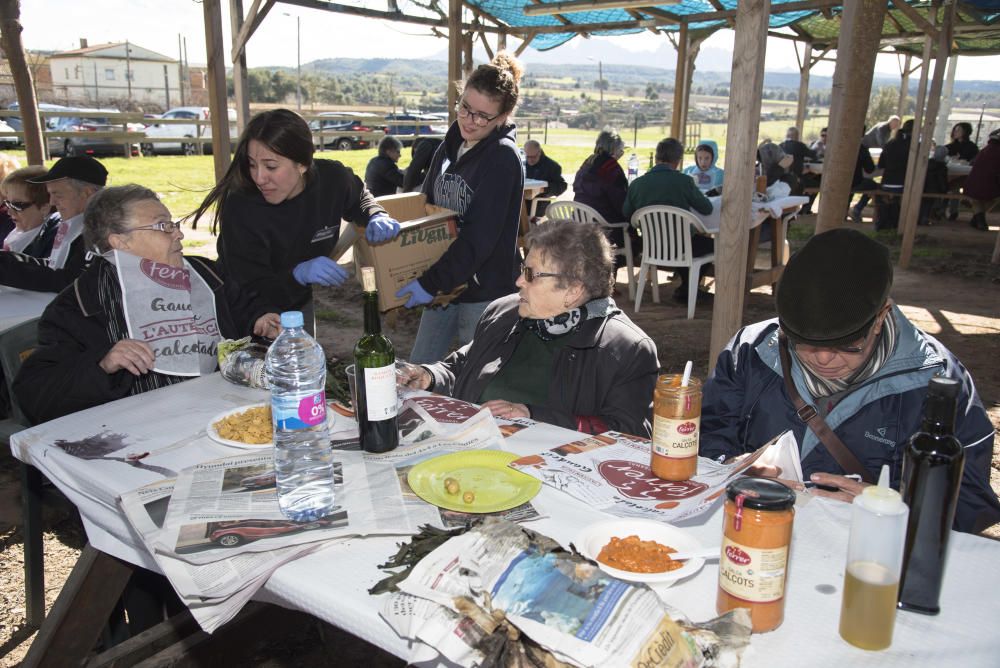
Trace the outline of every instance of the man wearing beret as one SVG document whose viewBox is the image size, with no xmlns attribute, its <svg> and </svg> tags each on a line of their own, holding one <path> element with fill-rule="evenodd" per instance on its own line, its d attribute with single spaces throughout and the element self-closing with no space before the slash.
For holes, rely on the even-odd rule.
<svg viewBox="0 0 1000 668">
<path fill-rule="evenodd" d="M 875 480 L 883 464 L 890 465 L 892 486 L 898 489 L 905 443 L 921 426 L 929 379 L 939 375 L 957 379 L 961 385 L 954 433 L 965 448 L 965 464 L 954 528 L 975 533 L 1000 521 L 1000 502 L 990 486 L 989 477 L 995 432 L 967 370 L 942 344 L 913 325 L 891 301 L 892 266 L 887 248 L 860 232 L 842 227 L 815 236 L 790 259 L 776 291 L 777 318 L 742 328 L 721 354 L 705 386 L 701 424 L 700 455 L 715 459 L 738 457 L 755 450 L 785 430 L 792 430 L 799 445 L 803 474 L 815 483 L 837 489 L 815 493 L 849 501 L 867 485 L 844 475 L 853 472 L 868 480 Z M 834 436 L 820 436 L 825 423 Z"/>
<path fill-rule="evenodd" d="M 46 292 L 58 292 L 73 282 L 85 267 L 87 254 L 82 235 L 84 211 L 88 202 L 106 184 L 107 171 L 101 163 L 88 156 L 61 157 L 45 175 L 28 180 L 32 183 L 45 183 L 51 201 L 60 215 L 59 221 L 53 221 L 58 227 L 48 258 L 36 258 L 24 254 L 7 251 L 0 252 L 0 284 L 22 289 Z"/>
</svg>

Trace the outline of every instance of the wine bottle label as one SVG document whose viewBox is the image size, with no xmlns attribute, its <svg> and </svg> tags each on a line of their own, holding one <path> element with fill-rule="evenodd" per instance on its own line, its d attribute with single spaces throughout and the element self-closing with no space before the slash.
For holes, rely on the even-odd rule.
<svg viewBox="0 0 1000 668">
<path fill-rule="evenodd" d="M 326 419 L 326 412 L 325 391 L 302 395 L 272 396 L 271 402 L 274 426 L 278 429 L 286 431 L 306 429 L 324 423 Z"/>
<path fill-rule="evenodd" d="M 736 542 L 724 537 L 722 547 L 719 570 L 719 586 L 730 595 L 749 602 L 764 603 L 780 600 L 784 596 L 785 576 L 788 551 L 788 547 L 765 549 L 753 548 Z"/>
<path fill-rule="evenodd" d="M 395 369 L 395 364 L 382 367 L 363 369 L 364 373 L 368 421 L 380 421 L 397 416 L 397 395 Z"/>
<path fill-rule="evenodd" d="M 686 419 L 675 419 L 654 415 L 652 442 L 653 452 L 661 456 L 673 458 L 684 458 L 696 456 L 698 452 L 700 425 L 700 416 Z"/>
</svg>

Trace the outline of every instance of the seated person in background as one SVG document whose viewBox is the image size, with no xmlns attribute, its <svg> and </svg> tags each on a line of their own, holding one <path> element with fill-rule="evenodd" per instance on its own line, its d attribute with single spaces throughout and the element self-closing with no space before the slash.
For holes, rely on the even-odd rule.
<svg viewBox="0 0 1000 668">
<path fill-rule="evenodd" d="M 799 139 L 800 135 L 798 127 L 789 127 L 786 132 L 786 140 L 779 145 L 785 153 L 793 157 L 792 165 L 789 171 L 798 179 L 799 187 L 797 192 L 792 192 L 793 195 L 801 195 L 806 187 L 817 187 L 820 179 L 815 175 L 805 173 L 805 161 L 817 159 L 815 152 Z M 802 214 L 811 214 L 811 204 L 816 195 L 811 195 L 809 201 L 802 210 Z"/>
<path fill-rule="evenodd" d="M 391 135 L 385 135 L 378 144 L 378 154 L 369 161 L 365 174 L 365 185 L 374 197 L 395 194 L 398 188 L 402 187 L 404 179 L 404 172 L 396 166 L 402 153 L 402 144 L 399 139 Z"/>
<path fill-rule="evenodd" d="M 933 151 L 932 156 L 929 160 L 925 177 L 923 192 L 940 194 L 947 193 L 949 189 L 947 162 L 948 157 L 946 146 L 937 146 Z M 918 221 L 918 225 L 932 225 L 932 218 L 939 218 L 943 209 L 940 205 L 941 199 L 922 198 L 920 206 Z"/>
<path fill-rule="evenodd" d="M 608 223 L 622 222 L 622 209 L 628 187 L 628 181 L 624 171 L 618 162 L 624 153 L 624 143 L 617 131 L 611 128 L 606 128 L 600 132 L 597 138 L 594 151 L 583 163 L 576 174 L 573 187 L 575 201 L 588 205 L 598 211 Z M 623 240 L 619 237 L 612 241 L 620 245 Z"/>
<path fill-rule="evenodd" d="M 785 430 L 794 432 L 799 448 L 805 479 L 840 490 L 836 492 L 815 491 L 819 495 L 850 501 L 865 485 L 842 475 L 849 472 L 840 462 L 851 459 L 824 444 L 799 416 L 787 385 L 822 417 L 870 479 L 876 479 L 883 464 L 890 465 L 892 486 L 899 487 L 904 447 L 911 435 L 921 428 L 928 381 L 939 374 L 961 382 L 955 435 L 965 447 L 965 465 L 954 528 L 975 533 L 1000 521 L 1000 503 L 989 482 L 994 430 L 967 370 L 941 343 L 914 326 L 890 300 L 893 270 L 888 249 L 861 232 L 842 227 L 814 236 L 789 260 L 776 291 L 777 318 L 742 328 L 722 353 L 705 385 L 701 423 L 700 455 L 721 460 L 752 452 Z M 779 470 L 764 471 L 781 477 Z"/>
<path fill-rule="evenodd" d="M 712 192 L 713 195 L 721 193 L 724 177 L 724 170 L 716 166 L 718 155 L 717 143 L 713 140 L 702 140 L 695 149 L 695 164 L 685 168 L 682 173 L 691 176 L 700 192 Z"/>
<path fill-rule="evenodd" d="M 872 190 L 877 190 L 880 185 L 867 175 L 875 172 L 876 166 L 867 147 L 860 145 L 851 187 L 852 192 Z M 851 220 L 858 224 L 862 223 L 862 216 L 864 208 L 870 200 L 870 195 L 863 193 L 855 206 L 851 209 L 850 216 Z"/>
<path fill-rule="evenodd" d="M 97 160 L 85 156 L 61 157 L 45 175 L 30 179 L 28 183 L 45 184 L 52 204 L 61 217 L 50 252 L 46 258 L 38 258 L 20 253 L 0 251 L 0 285 L 45 292 L 58 292 L 73 282 L 83 269 L 86 262 L 87 252 L 82 235 L 84 210 L 88 202 L 107 182 L 107 170 Z"/>
<path fill-rule="evenodd" d="M 8 236 L 15 227 L 15 223 L 13 219 L 9 208 L 4 202 L 0 202 L 0 241 Z M 4 179 L 11 173 L 20 168 L 20 164 L 17 159 L 5 153 L 0 153 L 0 180 Z"/>
<path fill-rule="evenodd" d="M 876 124 L 863 135 L 862 144 L 865 148 L 882 148 L 891 140 L 900 126 L 900 117 L 896 115 L 891 115 L 887 120 Z"/>
<path fill-rule="evenodd" d="M 39 345 L 24 363 L 12 386 L 23 410 L 35 424 L 127 396 L 135 395 L 217 370 L 216 346 L 221 337 L 238 338 L 252 334 L 274 338 L 279 330 L 279 316 L 266 312 L 232 282 L 223 280 L 210 259 L 182 256 L 180 223 L 172 222 L 169 212 L 152 191 L 135 184 L 105 189 L 93 197 L 85 210 L 83 234 L 88 247 L 100 252 L 73 283 L 73 289 L 62 291 L 45 310 L 38 325 Z M 190 314 L 206 326 L 166 338 L 153 336 L 150 342 L 129 338 L 129 331 L 140 332 L 164 317 L 164 312 Z"/>
<path fill-rule="evenodd" d="M 991 209 L 1000 197 L 1000 128 L 990 133 L 987 144 L 978 154 L 972 165 L 972 169 L 965 181 L 963 189 L 964 194 L 974 199 L 973 205 L 974 214 L 969 224 L 976 229 L 988 230 L 985 215 Z"/>
<path fill-rule="evenodd" d="M 420 366 L 410 365 L 404 373 L 404 384 L 487 406 L 494 415 L 507 418 L 525 417 L 589 433 L 613 430 L 644 436 L 650 435 L 651 403 L 659 365 L 654 342 L 621 311 L 610 297 L 614 273 L 610 247 L 599 227 L 558 220 L 534 228 L 526 237 L 529 250 L 517 283 L 520 293 L 495 300 L 480 318 L 473 340 L 439 363 Z"/>
<path fill-rule="evenodd" d="M 54 212 L 49 202 L 48 190 L 44 184 L 32 183 L 28 180 L 45 175 L 47 171 L 44 167 L 35 165 L 16 170 L 7 175 L 0 184 L 0 193 L 16 227 L 3 239 L 2 250 L 16 252 L 36 258 L 45 258 L 49 256 L 60 220 L 59 215 Z"/>
<path fill-rule="evenodd" d="M 877 203 L 878 209 L 875 224 L 875 230 L 897 229 L 900 210 L 900 196 L 903 190 L 913 127 L 913 119 L 908 119 L 899 129 L 894 137 L 886 143 L 879 158 L 878 168 L 884 169 L 880 189 L 888 193 L 893 193 L 892 197 L 877 197 Z"/>
<path fill-rule="evenodd" d="M 769 188 L 779 181 L 788 184 L 791 194 L 796 194 L 801 191 L 799 180 L 790 170 L 794 161 L 794 157 L 785 153 L 781 147 L 770 140 L 766 140 L 759 145 L 757 153 L 760 169 L 760 173 L 766 176 L 767 187 Z"/>
<path fill-rule="evenodd" d="M 402 186 L 403 192 L 419 191 L 421 188 L 438 146 L 443 142 L 443 138 L 431 137 L 420 137 L 415 140 L 411 147 L 411 161 L 405 172 Z"/>
<path fill-rule="evenodd" d="M 970 163 L 974 161 L 979 151 L 977 145 L 971 140 L 972 128 L 971 124 L 967 122 L 959 122 L 952 127 L 951 136 L 952 141 L 946 145 L 948 159 L 955 159 Z M 948 200 L 947 208 L 948 212 L 947 217 L 950 221 L 957 220 L 960 202 L 958 199 Z M 962 179 L 958 179 L 947 192 L 958 192 Z"/>
<path fill-rule="evenodd" d="M 541 193 L 540 197 L 557 197 L 567 190 L 568 185 L 562 175 L 562 167 L 556 162 L 545 154 L 538 141 L 529 140 L 524 144 L 525 164 L 525 178 L 546 181 L 549 186 Z M 543 201 L 538 203 L 535 212 L 535 216 L 542 216 L 548 203 Z"/>
<path fill-rule="evenodd" d="M 693 179 L 678 171 L 684 152 L 683 146 L 677 139 L 669 138 L 660 141 L 656 148 L 654 167 L 645 174 L 635 179 L 628 189 L 622 213 L 628 221 L 636 211 L 646 206 L 659 205 L 672 206 L 706 215 L 712 212 L 713 205 L 698 188 Z M 710 237 L 700 234 L 692 234 L 692 250 L 695 257 L 711 253 L 714 249 L 714 242 Z M 674 301 L 684 304 L 688 303 L 688 271 L 686 267 L 676 268 L 682 282 L 673 293 Z M 704 301 L 712 298 L 710 293 L 700 290 L 696 299 Z"/>
<path fill-rule="evenodd" d="M 819 138 L 810 145 L 810 149 L 815 155 L 816 160 L 821 161 L 824 159 L 825 155 L 828 128 L 825 127 L 821 129 Z"/>
</svg>

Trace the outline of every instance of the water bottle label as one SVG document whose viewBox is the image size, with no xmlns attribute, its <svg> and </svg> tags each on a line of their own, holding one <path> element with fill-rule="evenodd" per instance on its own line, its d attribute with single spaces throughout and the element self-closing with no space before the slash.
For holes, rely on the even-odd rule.
<svg viewBox="0 0 1000 668">
<path fill-rule="evenodd" d="M 364 374 L 366 394 L 368 421 L 379 421 L 391 418 L 397 415 L 397 398 L 395 364 L 376 368 L 364 368 Z"/>
<path fill-rule="evenodd" d="M 325 390 L 320 392 L 303 396 L 285 396 L 281 397 L 272 395 L 272 409 L 274 424 L 276 430 L 290 431 L 310 428 L 324 423 L 326 419 L 326 413 Z"/>
</svg>

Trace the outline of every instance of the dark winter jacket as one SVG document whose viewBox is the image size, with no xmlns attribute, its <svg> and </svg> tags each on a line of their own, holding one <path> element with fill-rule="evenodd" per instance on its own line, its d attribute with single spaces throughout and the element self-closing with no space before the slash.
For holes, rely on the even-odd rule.
<svg viewBox="0 0 1000 668">
<path fill-rule="evenodd" d="M 103 304 L 121 303 L 121 292 L 114 266 L 102 258 L 96 258 L 69 288 L 61 292 L 44 311 L 38 325 L 38 346 L 24 362 L 12 386 L 23 412 L 36 424 L 137 393 L 130 390 L 137 378 L 124 369 L 108 375 L 98 364 L 119 339 L 112 340 L 109 330 L 109 318 L 115 317 L 116 331 L 128 332 L 120 308 L 113 317 Z M 190 264 L 214 292 L 216 313 L 222 337 L 235 339 L 251 334 L 255 321 L 267 311 L 231 282 L 225 282 L 213 261 L 199 257 L 186 257 Z M 188 378 L 170 375 L 170 382 L 179 382 Z"/>
<path fill-rule="evenodd" d="M 593 433 L 612 430 L 649 437 L 652 399 L 659 364 L 654 342 L 623 313 L 618 312 L 606 318 L 586 320 L 554 357 L 547 404 L 528 406 L 533 419 L 568 428 Z M 467 401 L 477 402 L 488 384 L 511 358 L 522 336 L 536 336 L 527 330 L 518 314 L 519 295 L 509 295 L 490 304 L 479 321 L 472 341 L 441 362 L 426 367 L 434 377 L 434 390 Z"/>
<path fill-rule="evenodd" d="M 882 178 L 882 185 L 904 186 L 911 140 L 911 136 L 899 131 L 896 136 L 885 145 L 879 158 L 878 167 L 884 170 Z"/>
<path fill-rule="evenodd" d="M 968 372 L 941 343 L 913 326 L 896 307 L 891 311 L 898 328 L 895 352 L 876 375 L 842 398 L 825 418 L 828 425 L 876 479 L 883 464 L 890 465 L 892 486 L 899 487 L 904 447 L 911 435 L 920 429 L 929 379 L 941 373 L 962 383 L 955 434 L 965 448 L 965 465 L 954 528 L 972 533 L 1000 521 L 1000 504 L 989 483 L 994 431 Z M 741 455 L 753 451 L 787 429 L 792 430 L 799 445 L 803 473 L 805 477 L 817 472 L 844 474 L 842 469 L 813 432 L 799 419 L 785 389 L 778 350 L 778 327 L 776 318 L 743 328 L 718 357 L 717 365 L 705 385 L 701 426 L 700 455 L 715 459 Z M 792 375 L 801 397 L 809 398 L 799 363 L 793 360 Z"/>
<path fill-rule="evenodd" d="M 61 218 L 58 213 L 53 213 L 43 222 L 42 227 L 37 236 L 22 250 L 22 254 L 31 256 L 37 258 L 46 258 L 50 255 L 58 229 Z"/>
<path fill-rule="evenodd" d="M 403 185 L 404 174 L 392 159 L 387 156 L 377 155 L 370 160 L 365 170 L 365 184 L 371 194 L 376 197 L 395 194 L 398 187 Z"/>
<path fill-rule="evenodd" d="M 977 200 L 989 201 L 1000 196 L 1000 140 L 991 139 L 987 144 L 978 154 L 972 165 L 971 171 L 964 183 L 963 193 Z"/>
<path fill-rule="evenodd" d="M 544 197 L 555 197 L 560 195 L 567 190 L 568 185 L 562 175 L 562 167 L 542 151 L 539 160 L 535 165 L 525 164 L 525 177 L 529 179 L 534 179 L 548 182 L 547 188 L 540 195 Z"/>
<path fill-rule="evenodd" d="M 948 156 L 954 156 L 961 160 L 968 162 L 972 162 L 977 156 L 979 149 L 973 141 L 967 139 L 963 141 L 954 140 L 946 145 L 947 152 Z"/>
<path fill-rule="evenodd" d="M 429 294 L 448 293 L 464 283 L 467 287 L 457 298 L 457 302 L 472 303 L 487 302 L 516 291 L 515 282 L 519 266 L 517 239 L 523 195 L 523 168 L 517 146 L 515 125 L 498 127 L 458 158 L 458 151 L 463 142 L 457 123 L 452 123 L 444 142 L 438 147 L 422 189 L 429 202 L 458 212 L 459 235 L 438 261 L 419 277 L 420 284 Z"/>
<path fill-rule="evenodd" d="M 248 193 L 239 192 L 231 194 L 224 203 L 217 246 L 219 259 L 225 273 L 260 298 L 269 311 L 279 312 L 301 308 L 311 300 L 311 287 L 298 284 L 291 272 L 301 262 L 330 254 L 337 242 L 342 218 L 364 226 L 373 214 L 385 212 L 351 169 L 336 161 L 315 160 L 307 186 L 298 196 L 277 204 L 268 204 L 258 190 Z"/>
<path fill-rule="evenodd" d="M 9 251 L 0 251 L 0 284 L 20 289 L 44 292 L 59 292 L 69 285 L 80 275 L 87 263 L 87 253 L 82 235 L 80 235 L 70 245 L 64 266 L 60 269 L 49 268 L 47 257 L 34 257 L 28 254 Z"/>
<path fill-rule="evenodd" d="M 428 171 L 438 146 L 442 143 L 442 139 L 433 137 L 417 138 L 411 148 L 411 161 L 406 170 L 402 186 L 404 192 L 417 191 L 421 190 Z"/>
<path fill-rule="evenodd" d="M 608 223 L 615 223 L 624 221 L 622 212 L 628 187 L 627 177 L 616 159 L 605 153 L 586 160 L 577 172 L 573 185 L 574 200 L 592 207 L 600 213 Z"/>
<path fill-rule="evenodd" d="M 852 188 L 858 188 L 866 178 L 866 173 L 869 174 L 875 171 L 876 167 L 868 148 L 862 145 L 859 149 L 858 157 L 852 179 Z"/>
<path fill-rule="evenodd" d="M 796 140 L 786 140 L 779 145 L 787 155 L 793 156 L 793 162 L 790 171 L 801 179 L 804 169 L 804 163 L 806 159 L 817 159 L 817 154 L 803 142 Z"/>
</svg>

